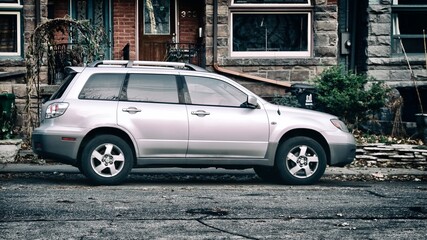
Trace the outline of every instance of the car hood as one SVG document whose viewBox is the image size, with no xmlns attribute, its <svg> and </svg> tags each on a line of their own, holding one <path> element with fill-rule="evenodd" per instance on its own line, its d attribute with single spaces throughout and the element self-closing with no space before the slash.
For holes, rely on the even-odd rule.
<svg viewBox="0 0 427 240">
<path fill-rule="evenodd" d="M 338 119 L 338 117 L 330 114 L 313 110 L 301 108 L 284 106 L 280 105 L 277 105 L 269 103 L 264 103 L 265 108 L 270 111 L 273 110 L 277 111 L 278 110 L 284 113 L 300 115 L 307 116 L 328 118 L 329 119 L 331 118 Z"/>
<path fill-rule="evenodd" d="M 335 131 L 338 129 L 331 123 L 331 119 L 339 119 L 338 117 L 333 115 L 317 111 L 306 109 L 292 107 L 282 106 L 267 103 L 264 105 L 271 121 L 276 121 L 280 125 L 285 128 L 305 128 L 316 129 L 320 132 L 327 131 Z"/>
</svg>

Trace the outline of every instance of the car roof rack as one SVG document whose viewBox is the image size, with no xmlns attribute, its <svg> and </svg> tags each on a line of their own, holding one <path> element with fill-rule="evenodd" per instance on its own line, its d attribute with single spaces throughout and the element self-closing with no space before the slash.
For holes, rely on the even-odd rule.
<svg viewBox="0 0 427 240">
<path fill-rule="evenodd" d="M 196 71 L 202 71 L 206 72 L 206 69 L 200 67 L 189 63 L 177 62 L 173 62 L 151 61 L 141 61 L 121 60 L 99 60 L 101 61 L 96 61 L 88 65 L 90 67 L 105 67 L 109 66 L 113 67 L 123 67 L 127 68 L 140 67 L 154 67 L 167 68 L 182 69 Z"/>
</svg>

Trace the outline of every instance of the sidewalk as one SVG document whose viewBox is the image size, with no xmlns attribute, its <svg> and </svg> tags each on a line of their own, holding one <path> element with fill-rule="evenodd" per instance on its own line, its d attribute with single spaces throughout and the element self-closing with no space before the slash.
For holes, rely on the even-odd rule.
<svg viewBox="0 0 427 240">
<path fill-rule="evenodd" d="M 338 176 L 342 175 L 351 176 L 369 176 L 377 178 L 381 178 L 395 176 L 418 176 L 427 177 L 427 171 L 424 171 L 416 169 L 392 168 L 362 167 L 346 167 L 342 168 L 334 167 L 328 167 L 324 175 L 327 176 Z M 78 169 L 72 166 L 60 164 L 40 164 L 18 163 L 10 163 L 8 164 L 0 164 L 0 173 L 63 173 L 76 174 L 80 173 Z M 215 174 L 254 174 L 253 169 L 235 170 L 211 168 L 205 168 L 201 169 L 197 168 L 134 168 L 131 173 L 146 174 L 159 174 L 163 173 L 188 174 L 208 174 L 206 173 Z"/>
</svg>

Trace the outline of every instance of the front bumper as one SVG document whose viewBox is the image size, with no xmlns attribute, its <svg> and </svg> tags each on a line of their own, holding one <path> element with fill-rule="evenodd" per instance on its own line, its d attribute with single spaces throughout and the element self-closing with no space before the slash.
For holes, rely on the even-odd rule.
<svg viewBox="0 0 427 240">
<path fill-rule="evenodd" d="M 329 165 L 332 166 L 342 167 L 354 161 L 356 153 L 356 145 L 354 144 L 348 143 L 346 144 L 331 144 L 330 147 L 330 154 L 331 156 Z"/>
</svg>

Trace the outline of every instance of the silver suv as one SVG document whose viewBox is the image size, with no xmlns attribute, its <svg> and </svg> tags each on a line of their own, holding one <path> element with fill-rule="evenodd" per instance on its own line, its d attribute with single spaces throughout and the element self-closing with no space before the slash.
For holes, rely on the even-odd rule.
<svg viewBox="0 0 427 240">
<path fill-rule="evenodd" d="M 68 76 L 60 88 L 42 107 L 41 125 L 32 133 L 32 147 L 36 154 L 78 167 L 82 173 L 96 184 L 118 184 L 125 180 L 133 167 L 194 167 L 253 168 L 261 179 L 289 184 L 313 184 L 321 178 L 327 165 L 336 166 L 343 166 L 353 161 L 355 154 L 355 140 L 343 123 L 334 116 L 309 110 L 273 105 L 264 100 L 232 80 L 190 64 L 169 62 L 125 61 L 98 61 L 86 67 L 70 67 Z"/>
</svg>

